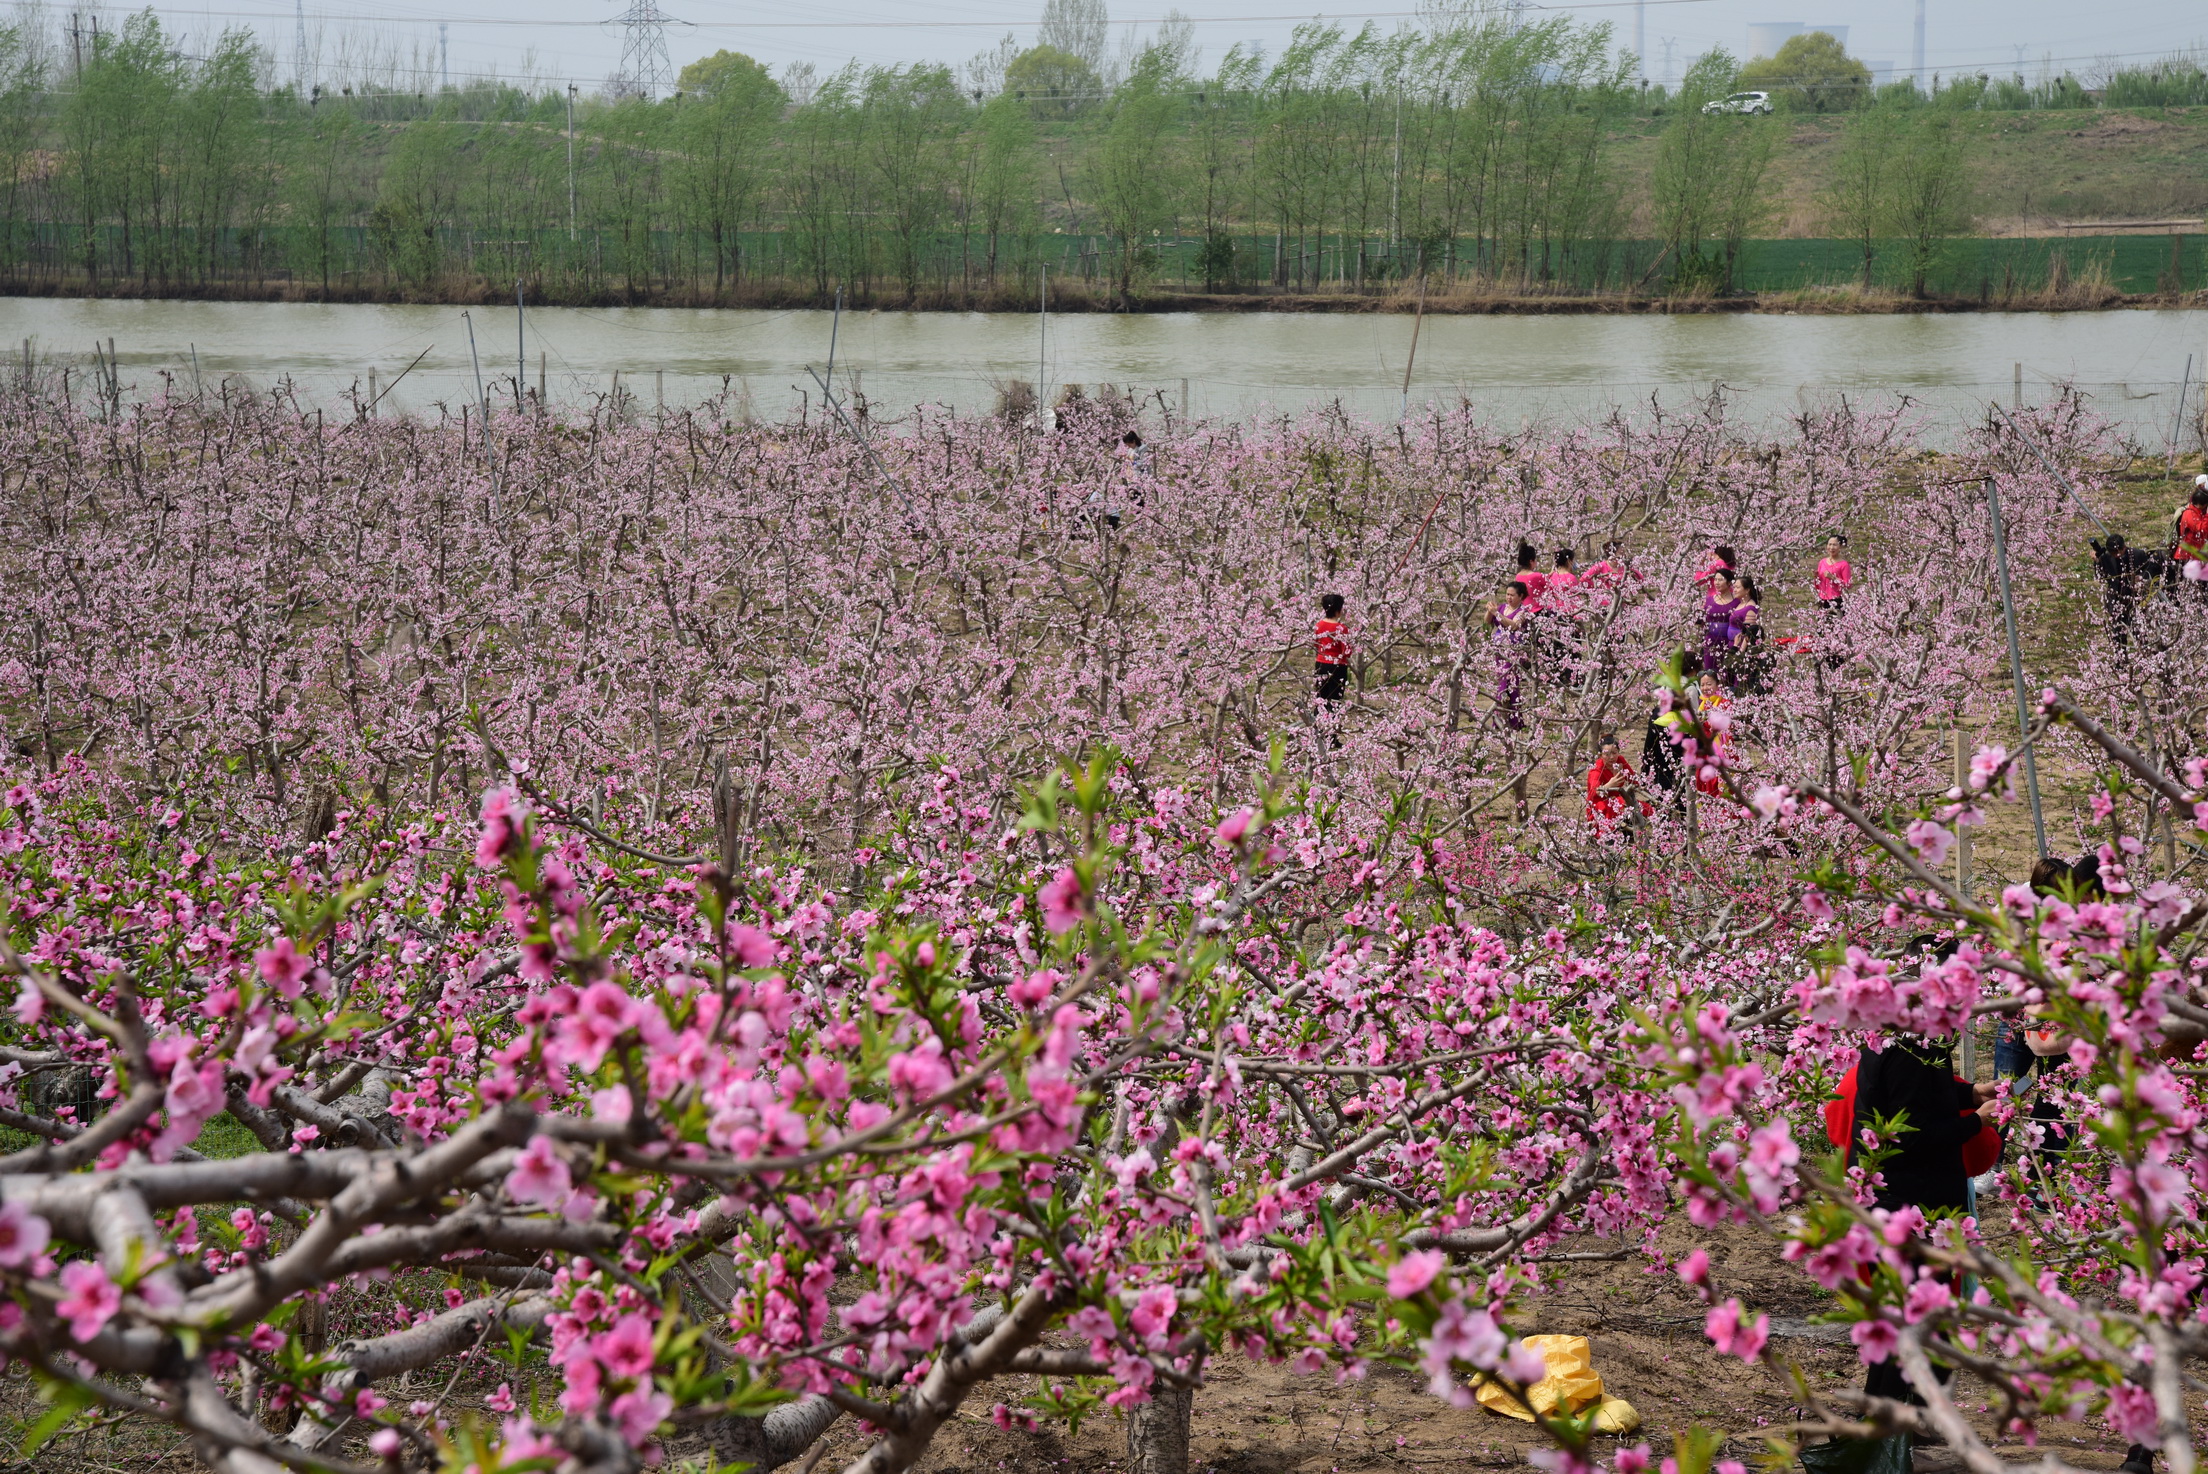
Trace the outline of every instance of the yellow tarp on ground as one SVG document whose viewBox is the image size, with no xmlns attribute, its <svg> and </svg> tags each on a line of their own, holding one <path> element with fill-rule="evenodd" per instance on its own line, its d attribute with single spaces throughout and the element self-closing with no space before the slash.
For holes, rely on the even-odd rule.
<svg viewBox="0 0 2208 1474">
<path fill-rule="evenodd" d="M 1639 1427 L 1639 1415 L 1629 1402 L 1605 1394 L 1602 1379 L 1592 1366 L 1590 1343 L 1586 1337 L 1565 1335 L 1539 1335 L 1526 1338 L 1526 1344 L 1543 1357 L 1547 1374 L 1525 1392 L 1531 1411 L 1498 1382 L 1483 1378 L 1475 1383 L 1475 1397 L 1484 1408 L 1522 1421 L 1533 1422 L 1536 1414 L 1581 1413 L 1591 1404 L 1600 1404 L 1594 1421 L 1597 1431 L 1622 1434 Z"/>
</svg>

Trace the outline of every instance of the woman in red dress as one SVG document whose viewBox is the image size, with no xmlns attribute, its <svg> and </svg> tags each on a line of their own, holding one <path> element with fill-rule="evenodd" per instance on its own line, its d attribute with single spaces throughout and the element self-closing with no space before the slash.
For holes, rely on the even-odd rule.
<svg viewBox="0 0 2208 1474">
<path fill-rule="evenodd" d="M 2208 557 L 2208 473 L 2197 479 L 2188 503 L 2179 514 L 2171 557 L 2181 575 L 2189 575 L 2186 565 L 2201 562 Z"/>
<path fill-rule="evenodd" d="M 1587 817 L 1596 835 L 1600 837 L 1613 833 L 1622 817 L 1632 824 L 1637 819 L 1629 810 L 1637 804 L 1639 819 L 1653 812 L 1648 802 L 1637 799 L 1638 779 L 1632 767 L 1623 757 L 1616 736 L 1607 734 L 1601 741 L 1597 760 L 1587 774 Z"/>
</svg>

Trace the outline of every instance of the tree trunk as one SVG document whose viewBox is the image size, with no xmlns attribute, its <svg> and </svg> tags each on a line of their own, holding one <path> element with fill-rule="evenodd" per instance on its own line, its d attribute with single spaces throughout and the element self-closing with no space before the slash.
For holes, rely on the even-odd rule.
<svg viewBox="0 0 2208 1474">
<path fill-rule="evenodd" d="M 1190 1436 L 1193 1390 L 1158 1381 L 1152 1383 L 1152 1399 L 1131 1409 L 1128 1428 L 1127 1463 L 1128 1474 L 1190 1474 Z"/>
</svg>

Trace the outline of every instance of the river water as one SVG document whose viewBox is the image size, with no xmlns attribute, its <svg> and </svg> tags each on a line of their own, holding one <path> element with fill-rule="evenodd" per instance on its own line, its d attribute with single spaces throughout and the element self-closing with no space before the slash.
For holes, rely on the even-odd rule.
<svg viewBox="0 0 2208 1474">
<path fill-rule="evenodd" d="M 1762 423 L 1843 394 L 1861 404 L 1907 395 L 1924 406 L 1935 441 L 2015 396 L 2018 365 L 2026 403 L 2072 383 L 2143 446 L 2161 450 L 2172 432 L 2189 354 L 2194 409 L 2208 352 L 2208 311 L 1927 315 L 1427 316 L 1419 330 L 1408 402 L 1467 398 L 1496 424 L 1587 422 L 1617 409 L 1686 408 L 1722 384 L 1732 414 Z M 684 407 L 726 391 L 767 419 L 820 404 L 808 367 L 826 370 L 832 325 L 828 311 L 540 308 L 527 311 L 518 346 L 514 308 L 0 299 L 0 347 L 47 362 L 85 365 L 112 338 L 126 395 L 158 394 L 165 371 L 184 389 L 292 387 L 302 403 L 338 410 L 375 375 L 384 413 L 434 414 L 475 400 L 478 368 L 493 399 L 508 402 L 518 356 L 532 391 L 541 379 L 553 404 L 578 406 L 620 384 L 642 409 Z M 1333 404 L 1376 421 L 1399 414 L 1414 322 L 1406 315 L 1281 314 L 1025 315 L 847 311 L 835 327 L 838 391 L 863 393 L 877 416 L 896 418 L 920 404 L 986 412 L 1008 382 L 1043 380 L 1052 399 L 1068 384 L 1121 386 L 1201 417 L 1238 417 Z"/>
</svg>

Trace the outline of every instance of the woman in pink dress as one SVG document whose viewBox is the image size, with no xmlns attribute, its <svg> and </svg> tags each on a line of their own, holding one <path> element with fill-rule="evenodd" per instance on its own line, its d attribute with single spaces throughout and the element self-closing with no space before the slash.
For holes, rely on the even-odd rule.
<svg viewBox="0 0 2208 1474">
<path fill-rule="evenodd" d="M 1816 566 L 1815 591 L 1821 609 L 1827 617 L 1837 617 L 1843 613 L 1845 596 L 1852 582 L 1852 568 L 1845 555 L 1845 535 L 1836 533 L 1827 540 L 1823 556 Z"/>
<path fill-rule="evenodd" d="M 1731 576 L 1738 569 L 1738 557 L 1732 545 L 1716 544 L 1710 550 L 1710 561 L 1694 575 L 1692 582 L 1697 586 L 1709 586 L 1720 575 Z"/>
<path fill-rule="evenodd" d="M 1580 606 L 1581 599 L 1576 590 L 1583 580 L 1575 570 L 1576 555 L 1573 548 L 1560 548 L 1555 555 L 1555 566 L 1546 576 L 1548 601 L 1553 608 L 1565 613 L 1575 613 Z"/>
<path fill-rule="evenodd" d="M 1517 571 L 1512 580 L 1521 590 L 1526 604 L 1530 610 L 1539 610 L 1543 605 L 1549 579 L 1535 567 L 1537 555 L 1533 545 L 1522 541 L 1517 548 Z"/>
</svg>

